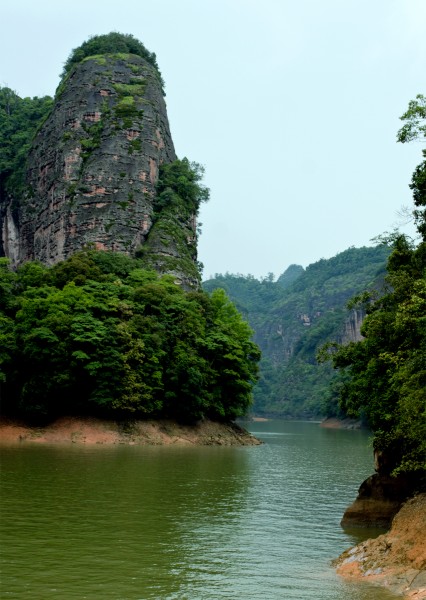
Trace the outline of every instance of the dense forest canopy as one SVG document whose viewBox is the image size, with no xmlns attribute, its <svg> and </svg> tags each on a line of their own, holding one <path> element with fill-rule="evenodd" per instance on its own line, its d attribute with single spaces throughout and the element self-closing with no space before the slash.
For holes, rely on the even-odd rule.
<svg viewBox="0 0 426 600">
<path fill-rule="evenodd" d="M 426 465 L 426 210 L 426 160 L 415 169 L 410 187 L 413 191 L 415 209 L 414 215 L 421 241 L 416 245 L 402 235 L 394 235 L 393 250 L 387 262 L 386 292 L 377 300 L 365 294 L 357 300 L 368 312 L 362 330 L 365 340 L 338 347 L 328 347 L 334 367 L 340 370 L 344 379 L 340 391 L 340 405 L 348 414 L 357 415 L 364 414 L 374 432 L 374 449 L 386 456 L 389 470 L 396 472 L 406 472 L 425 473 Z M 424 96 L 419 95 L 414 101 L 410 102 L 408 110 L 401 118 L 405 123 L 398 134 L 398 140 L 403 143 L 416 139 L 424 142 L 426 137 L 426 105 Z M 426 151 L 422 149 L 422 154 L 426 159 Z"/>
<path fill-rule="evenodd" d="M 169 417 L 191 422 L 204 417 L 228 420 L 244 414 L 250 405 L 252 385 L 256 379 L 259 351 L 251 339 L 251 330 L 222 290 L 209 296 L 202 292 L 184 292 L 170 276 L 159 277 L 155 272 L 144 270 L 140 261 L 123 255 L 89 249 L 76 254 L 69 259 L 50 268 L 29 261 L 13 273 L 8 267 L 6 258 L 0 261 L 0 381 L 3 411 L 11 415 L 40 419 L 49 419 L 65 414 L 92 414 L 113 417 Z"/>
</svg>

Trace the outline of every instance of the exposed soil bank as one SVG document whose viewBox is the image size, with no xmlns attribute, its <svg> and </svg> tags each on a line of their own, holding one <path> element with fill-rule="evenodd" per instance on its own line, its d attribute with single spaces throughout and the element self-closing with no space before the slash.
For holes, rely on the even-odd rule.
<svg viewBox="0 0 426 600">
<path fill-rule="evenodd" d="M 362 580 L 387 587 L 393 592 L 406 598 L 418 600 L 426 599 L 426 494 L 420 494 L 405 503 L 394 518 L 389 532 L 374 539 L 367 540 L 344 552 L 336 561 L 337 571 L 343 577 L 354 580 Z"/>
<path fill-rule="evenodd" d="M 19 443 L 80 444 L 110 444 L 147 445 L 219 445 L 228 446 L 251 445 L 258 445 L 262 443 L 244 429 L 234 423 L 226 424 L 209 421 L 204 421 L 192 426 L 179 424 L 173 421 L 166 420 L 130 421 L 120 422 L 89 418 L 64 417 L 44 427 L 33 427 L 20 423 L 8 420 L 0 420 L 0 443 L 7 444 Z"/>
<path fill-rule="evenodd" d="M 324 428 L 335 429 L 358 429 L 365 428 L 360 420 L 353 419 L 347 418 L 342 419 L 331 417 L 325 419 L 320 423 L 320 427 Z"/>
</svg>

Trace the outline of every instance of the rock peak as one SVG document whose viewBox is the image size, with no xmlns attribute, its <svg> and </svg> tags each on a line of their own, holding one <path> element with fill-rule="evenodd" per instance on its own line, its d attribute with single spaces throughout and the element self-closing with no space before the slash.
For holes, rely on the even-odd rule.
<svg viewBox="0 0 426 600">
<path fill-rule="evenodd" d="M 87 245 L 100 249 L 134 254 L 147 241 L 155 220 L 158 229 L 158 214 L 155 210 L 155 199 L 160 167 L 177 160 L 170 132 L 163 92 L 163 82 L 154 56 L 132 37 L 119 34 L 93 37 L 72 53 L 65 66 L 62 80 L 57 90 L 52 110 L 33 141 L 29 154 L 24 198 L 3 198 L 1 210 L 3 249 L 14 267 L 28 260 L 38 260 L 46 264 L 53 264 L 66 258 Z M 196 239 L 194 214 L 183 225 L 186 239 Z M 175 267 L 161 272 L 170 272 L 183 282 L 186 276 Z M 167 254 L 167 249 L 156 241 L 156 254 Z M 190 277 L 189 287 L 196 286 L 199 279 L 193 272 Z M 196 266 L 196 250 L 191 249 L 190 260 Z M 89 54 L 99 48 L 107 51 L 101 54 Z M 108 47 L 112 35 L 116 44 Z M 109 51 L 117 48 L 129 51 Z M 126 40 L 138 45 L 125 44 Z"/>
</svg>

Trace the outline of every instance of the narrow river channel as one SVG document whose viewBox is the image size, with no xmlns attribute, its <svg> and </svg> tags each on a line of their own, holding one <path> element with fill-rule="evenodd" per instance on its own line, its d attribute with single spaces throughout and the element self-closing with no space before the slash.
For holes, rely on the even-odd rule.
<svg viewBox="0 0 426 600">
<path fill-rule="evenodd" d="M 0 558 L 2 599 L 63 600 L 218 600 L 389 600 L 396 597 L 382 589 L 360 584 L 347 584 L 334 574 L 330 561 L 362 538 L 355 532 L 343 532 L 339 523 L 345 507 L 354 499 L 360 482 L 374 471 L 367 432 L 322 429 L 315 423 L 272 421 L 250 424 L 251 431 L 265 442 L 262 446 L 239 448 L 213 447 L 160 447 L 11 445 L 1 447 L 1 474 Z"/>
</svg>

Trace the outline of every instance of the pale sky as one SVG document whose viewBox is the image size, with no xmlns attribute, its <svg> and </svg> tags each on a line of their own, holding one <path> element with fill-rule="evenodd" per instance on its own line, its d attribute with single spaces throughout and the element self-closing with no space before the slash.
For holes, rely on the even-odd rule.
<svg viewBox="0 0 426 600">
<path fill-rule="evenodd" d="M 204 278 L 226 272 L 263 276 L 272 271 L 278 277 L 292 262 L 305 266 L 322 258 L 329 258 L 351 246 L 369 245 L 372 238 L 393 228 L 399 219 L 398 212 L 402 206 L 413 206 L 409 185 L 414 167 L 421 162 L 421 146 L 396 144 L 396 134 L 410 99 L 426 91 L 426 0 L 12 0 L 0 0 L 0 84 L 13 88 L 20 96 L 53 95 L 64 63 L 71 51 L 92 35 L 108 33 L 113 30 L 134 35 L 156 56 L 166 84 L 168 115 L 177 155 L 204 164 L 212 198 L 201 210 L 202 233 L 199 243 L 199 259 L 205 264 Z M 413 226 L 404 229 L 412 234 Z"/>
</svg>

